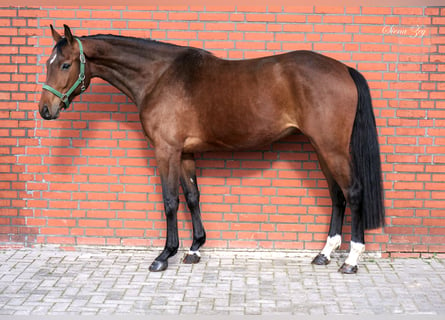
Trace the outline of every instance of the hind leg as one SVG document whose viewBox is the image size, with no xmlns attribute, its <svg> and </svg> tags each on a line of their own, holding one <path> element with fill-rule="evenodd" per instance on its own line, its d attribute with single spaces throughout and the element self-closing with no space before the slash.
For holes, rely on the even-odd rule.
<svg viewBox="0 0 445 320">
<path fill-rule="evenodd" d="M 189 252 L 183 260 L 184 263 L 189 264 L 199 263 L 201 257 L 199 249 L 205 242 L 206 238 L 206 233 L 201 218 L 201 214 L 199 204 L 199 200 L 200 196 L 197 183 L 195 164 L 195 161 L 192 154 L 183 154 L 181 161 L 181 173 L 180 180 L 184 193 L 188 207 L 191 213 L 193 229 L 193 242 Z"/>
<path fill-rule="evenodd" d="M 339 192 L 337 192 L 337 201 L 333 196 L 333 204 L 337 202 L 338 207 L 338 199 L 346 199 L 350 206 L 352 218 L 352 235 L 350 252 L 344 264 L 340 267 L 339 272 L 349 274 L 357 273 L 358 267 L 358 260 L 365 250 L 364 233 L 364 228 L 361 211 L 361 188 L 359 184 L 352 180 L 352 171 L 349 158 L 349 154 L 334 152 L 327 153 L 319 152 L 322 166 L 325 166 L 325 171 L 327 172 L 328 182 L 331 176 L 341 190 L 344 198 L 339 197 Z M 343 206 L 340 205 L 341 211 L 333 209 L 333 219 L 329 233 L 329 236 L 327 241 L 325 255 L 333 248 L 341 244 L 341 227 L 340 221 L 343 221 L 344 213 Z M 334 217 L 334 211 L 337 213 Z"/>
<path fill-rule="evenodd" d="M 346 205 L 346 200 L 340 187 L 332 176 L 324 160 L 319 155 L 319 161 L 328 182 L 330 194 L 332 202 L 332 212 L 328 236 L 326 243 L 322 251 L 313 259 L 312 263 L 318 265 L 326 265 L 330 263 L 331 259 L 331 253 L 340 247 L 341 243 L 342 225 L 343 227 L 344 216 Z"/>
<path fill-rule="evenodd" d="M 339 272 L 346 274 L 355 274 L 358 269 L 358 262 L 361 256 L 365 251 L 364 228 L 362 217 L 361 202 L 361 188 L 359 184 L 355 183 L 349 188 L 349 204 L 351 209 L 352 223 L 352 234 L 350 252 L 344 264 L 340 267 Z"/>
</svg>

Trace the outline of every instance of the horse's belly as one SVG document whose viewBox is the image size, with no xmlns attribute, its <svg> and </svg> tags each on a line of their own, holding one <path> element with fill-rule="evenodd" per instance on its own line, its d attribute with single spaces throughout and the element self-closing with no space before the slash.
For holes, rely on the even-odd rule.
<svg viewBox="0 0 445 320">
<path fill-rule="evenodd" d="M 254 149 L 268 145 L 297 131 L 298 129 L 297 125 L 290 123 L 276 130 L 264 128 L 254 132 L 249 132 L 248 130 L 244 133 L 237 132 L 236 134 L 224 135 L 202 135 L 201 137 L 195 136 L 186 138 L 184 142 L 183 151 L 186 152 L 201 152 L 210 151 L 227 150 L 229 151 Z"/>
<path fill-rule="evenodd" d="M 296 132 L 298 129 L 297 125 L 289 123 L 275 130 L 271 130 L 263 129 L 265 130 L 260 130 L 254 134 L 249 137 L 246 142 L 246 146 L 242 149 L 251 149 L 259 147 L 264 147 L 289 135 Z"/>
</svg>

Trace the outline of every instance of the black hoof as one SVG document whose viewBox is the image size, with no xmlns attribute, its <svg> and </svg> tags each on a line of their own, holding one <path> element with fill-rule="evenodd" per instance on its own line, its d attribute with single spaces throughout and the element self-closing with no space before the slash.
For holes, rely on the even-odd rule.
<svg viewBox="0 0 445 320">
<path fill-rule="evenodd" d="M 358 266 L 354 266 L 344 263 L 339 269 L 338 271 L 344 274 L 356 274 L 358 270 Z"/>
<path fill-rule="evenodd" d="M 152 272 L 158 272 L 166 270 L 168 266 L 168 263 L 166 259 L 166 261 L 162 261 L 154 260 L 149 269 Z"/>
<path fill-rule="evenodd" d="M 183 263 L 186 264 L 194 264 L 199 263 L 201 257 L 196 254 L 186 254 L 183 260 Z"/>
<path fill-rule="evenodd" d="M 312 264 L 319 265 L 327 265 L 331 262 L 330 261 L 325 255 L 320 253 L 313 259 Z"/>
</svg>

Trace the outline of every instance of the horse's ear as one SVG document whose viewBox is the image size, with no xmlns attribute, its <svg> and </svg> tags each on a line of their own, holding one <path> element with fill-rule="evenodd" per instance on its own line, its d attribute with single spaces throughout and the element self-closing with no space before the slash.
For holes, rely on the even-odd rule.
<svg viewBox="0 0 445 320">
<path fill-rule="evenodd" d="M 56 43 L 60 41 L 62 38 L 62 37 L 54 28 L 52 24 L 50 24 L 51 32 L 52 32 L 52 36 L 54 40 Z"/>
<path fill-rule="evenodd" d="M 70 29 L 65 23 L 64 26 L 65 37 L 70 45 L 71 44 L 72 44 L 74 40 L 74 38 Z"/>
</svg>

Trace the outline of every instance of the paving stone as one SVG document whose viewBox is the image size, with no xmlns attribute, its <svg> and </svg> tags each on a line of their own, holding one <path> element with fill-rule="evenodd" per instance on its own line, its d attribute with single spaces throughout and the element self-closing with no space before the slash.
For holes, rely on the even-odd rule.
<svg viewBox="0 0 445 320">
<path fill-rule="evenodd" d="M 159 252 L 155 250 L 115 249 L 88 247 L 80 247 L 73 251 L 62 251 L 54 246 L 39 246 L 34 248 L 0 250 L 0 315 L 99 315 L 132 313 L 142 315 L 274 315 L 313 315 L 346 314 L 377 315 L 389 314 L 426 315 L 445 315 L 445 263 L 443 259 L 363 259 L 358 275 L 342 275 L 336 271 L 345 258 L 334 257 L 331 265 L 318 267 L 310 265 L 311 257 L 290 251 L 242 251 L 210 250 L 204 252 L 199 265 L 185 265 L 180 262 L 181 252 L 169 262 L 169 269 L 160 273 L 150 273 L 147 268 Z"/>
</svg>

